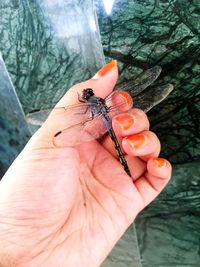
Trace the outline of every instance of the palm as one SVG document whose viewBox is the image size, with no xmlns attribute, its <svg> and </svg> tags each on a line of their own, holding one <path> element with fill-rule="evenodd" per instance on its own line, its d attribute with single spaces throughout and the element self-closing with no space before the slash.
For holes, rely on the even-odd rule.
<svg viewBox="0 0 200 267">
<path fill-rule="evenodd" d="M 81 163 L 80 170 L 80 176 L 74 201 L 68 214 L 63 211 L 60 216 L 66 215 L 60 227 L 61 231 L 56 243 L 57 251 L 52 248 L 52 257 L 57 259 L 59 249 L 62 256 L 66 250 L 66 261 L 69 254 L 72 261 L 72 254 L 76 260 L 73 266 L 99 266 L 102 259 L 102 252 L 106 258 L 108 250 L 110 250 L 124 231 L 133 220 L 139 210 L 135 201 L 139 195 L 135 192 L 132 180 L 125 174 L 122 176 L 123 170 L 122 166 L 107 152 L 96 142 L 92 142 L 83 145 L 78 148 Z M 75 252 L 74 244 L 79 244 Z M 60 240 L 64 238 L 64 241 L 59 246 Z M 91 258 L 91 251 L 93 251 L 93 258 Z M 101 251 L 101 257 L 99 257 L 99 251 Z M 56 220 L 61 222 L 61 218 Z M 52 259 L 50 259 L 49 263 L 52 263 Z M 115 172 L 111 171 L 115 168 Z M 56 166 L 55 170 L 59 169 Z M 58 178 L 63 179 L 63 176 Z M 108 171 L 108 165 L 110 171 Z"/>
<path fill-rule="evenodd" d="M 17 186 L 19 190 L 15 189 L 12 201 L 16 204 L 15 210 L 15 214 L 7 208 L 8 213 L 12 212 L 15 218 L 19 218 L 19 226 L 12 237 L 13 244 L 16 243 L 15 237 L 21 236 L 20 243 L 16 245 L 13 249 L 27 256 L 29 251 L 33 251 L 30 258 L 26 260 L 25 265 L 42 263 L 46 266 L 57 266 L 59 260 L 63 262 L 67 261 L 69 256 L 73 266 L 99 266 L 102 259 L 102 254 L 105 258 L 109 249 L 110 250 L 137 214 L 139 209 L 138 200 L 140 201 L 139 194 L 135 188 L 131 179 L 124 172 L 120 163 L 98 143 L 95 141 L 80 146 L 76 149 L 35 149 L 30 151 L 29 148 L 20 156 L 25 160 L 27 152 L 32 155 L 30 160 L 25 165 L 23 159 L 20 160 L 24 170 L 17 175 L 18 182 Z M 30 176 L 30 169 L 36 170 L 31 177 L 25 180 L 19 178 L 25 176 Z M 89 256 L 92 249 L 93 251 L 93 259 Z M 74 171 L 80 169 L 80 175 Z M 80 162 L 78 159 L 77 154 L 80 156 Z M 21 225 L 20 221 L 26 221 Z M 70 167 L 74 170 L 69 172 Z M 23 191 L 19 189 L 23 187 Z M 25 248 L 22 244 L 26 244 Z"/>
</svg>

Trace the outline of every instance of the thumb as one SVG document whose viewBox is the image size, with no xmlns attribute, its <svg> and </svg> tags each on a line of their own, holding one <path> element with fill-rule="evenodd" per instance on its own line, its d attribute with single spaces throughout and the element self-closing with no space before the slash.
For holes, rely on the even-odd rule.
<svg viewBox="0 0 200 267">
<path fill-rule="evenodd" d="M 74 121 L 73 113 L 66 111 L 67 107 L 71 105 L 78 105 L 80 104 L 78 96 L 85 88 L 92 88 L 96 96 L 105 97 L 111 93 L 115 85 L 118 78 L 118 72 L 117 63 L 114 59 L 111 62 L 105 65 L 90 79 L 86 81 L 77 84 L 70 88 L 66 93 L 60 100 L 50 114 L 48 118 L 43 125 L 35 135 L 33 140 L 36 140 L 35 144 L 39 144 L 41 148 L 41 146 L 49 147 L 53 147 L 53 138 L 55 134 L 65 128 L 69 125 L 69 121 Z"/>
<path fill-rule="evenodd" d="M 65 127 L 66 115 L 64 111 L 56 115 L 55 108 L 43 126 L 35 133 L 19 156 L 11 166 L 1 182 L 0 193 L 0 202 L 3 203 L 7 202 L 16 204 L 12 209 L 12 214 L 15 209 L 16 215 L 25 216 L 38 216 L 38 212 L 42 215 L 49 213 L 54 215 L 55 213 L 66 214 L 68 213 L 76 195 L 79 171 L 79 158 L 77 152 L 72 148 L 58 148 L 53 146 L 52 139 L 55 133 Z M 62 98 L 56 106 L 61 106 L 72 105 L 78 103 L 77 92 L 81 92 L 85 88 L 91 87 L 97 95 L 104 97 L 112 92 L 118 77 L 118 73 L 116 61 L 112 61 L 106 65 L 91 79 L 73 86 Z M 18 204 L 22 203 L 26 210 Z M 26 214 L 20 214 L 23 210 Z M 7 209 L 8 213 L 11 211 Z"/>
</svg>

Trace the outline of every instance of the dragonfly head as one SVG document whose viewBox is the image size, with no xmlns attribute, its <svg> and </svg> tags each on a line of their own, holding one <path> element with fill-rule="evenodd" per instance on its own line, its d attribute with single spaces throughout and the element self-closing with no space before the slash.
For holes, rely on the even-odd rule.
<svg viewBox="0 0 200 267">
<path fill-rule="evenodd" d="M 87 89 L 83 89 L 81 98 L 84 100 L 88 100 L 91 96 L 95 96 L 94 95 L 93 89 L 89 88 L 85 88 Z"/>
</svg>

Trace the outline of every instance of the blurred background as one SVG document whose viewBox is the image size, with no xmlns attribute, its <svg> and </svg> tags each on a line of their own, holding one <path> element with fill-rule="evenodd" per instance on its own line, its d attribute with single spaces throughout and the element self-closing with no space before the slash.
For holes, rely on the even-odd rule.
<svg viewBox="0 0 200 267">
<path fill-rule="evenodd" d="M 174 84 L 174 90 L 163 102 L 151 109 L 148 113 L 151 123 L 151 128 L 160 138 L 162 145 L 162 156 L 170 160 L 173 164 L 173 176 L 167 187 L 155 201 L 139 215 L 136 221 L 127 231 L 104 263 L 103 267 L 122 267 L 126 266 L 141 267 L 189 267 L 200 266 L 200 1 L 191 0 L 48 0 L 5 0 L 0 2 L 0 154 L 0 178 L 2 176 L 31 136 L 30 130 L 23 115 L 33 110 L 52 107 L 73 84 L 89 78 L 106 62 L 112 59 L 117 59 L 120 72 L 119 86 L 132 81 L 140 73 L 153 66 L 158 65 L 162 67 L 162 72 L 155 84 L 160 85 L 170 83 Z M 149 101 L 154 101 L 150 98 L 145 98 Z"/>
</svg>

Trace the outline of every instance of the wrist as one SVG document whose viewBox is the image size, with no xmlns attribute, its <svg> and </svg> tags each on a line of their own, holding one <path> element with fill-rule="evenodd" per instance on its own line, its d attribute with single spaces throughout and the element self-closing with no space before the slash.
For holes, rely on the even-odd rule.
<svg viewBox="0 0 200 267">
<path fill-rule="evenodd" d="M 12 261 L 10 256 L 5 254 L 4 252 L 4 254 L 0 253 L 0 267 L 17 267 L 16 264 Z"/>
<path fill-rule="evenodd" d="M 8 231 L 5 231 L 1 228 L 4 228 L 6 224 L 5 224 L 1 222 L 0 225 L 0 267 L 17 267 L 16 255 L 14 255 L 15 251 L 16 244 L 13 246 L 12 242 L 9 242 L 8 237 L 10 231 L 11 234 L 12 230 L 13 229 L 7 229 Z M 5 233 L 7 232 L 7 234 Z"/>
<path fill-rule="evenodd" d="M 0 267 L 17 267 L 16 262 L 13 258 L 11 254 L 10 252 L 9 254 L 9 248 L 5 243 L 7 242 L 2 242 L 2 238 L 0 234 L 1 245 L 0 246 Z"/>
</svg>

